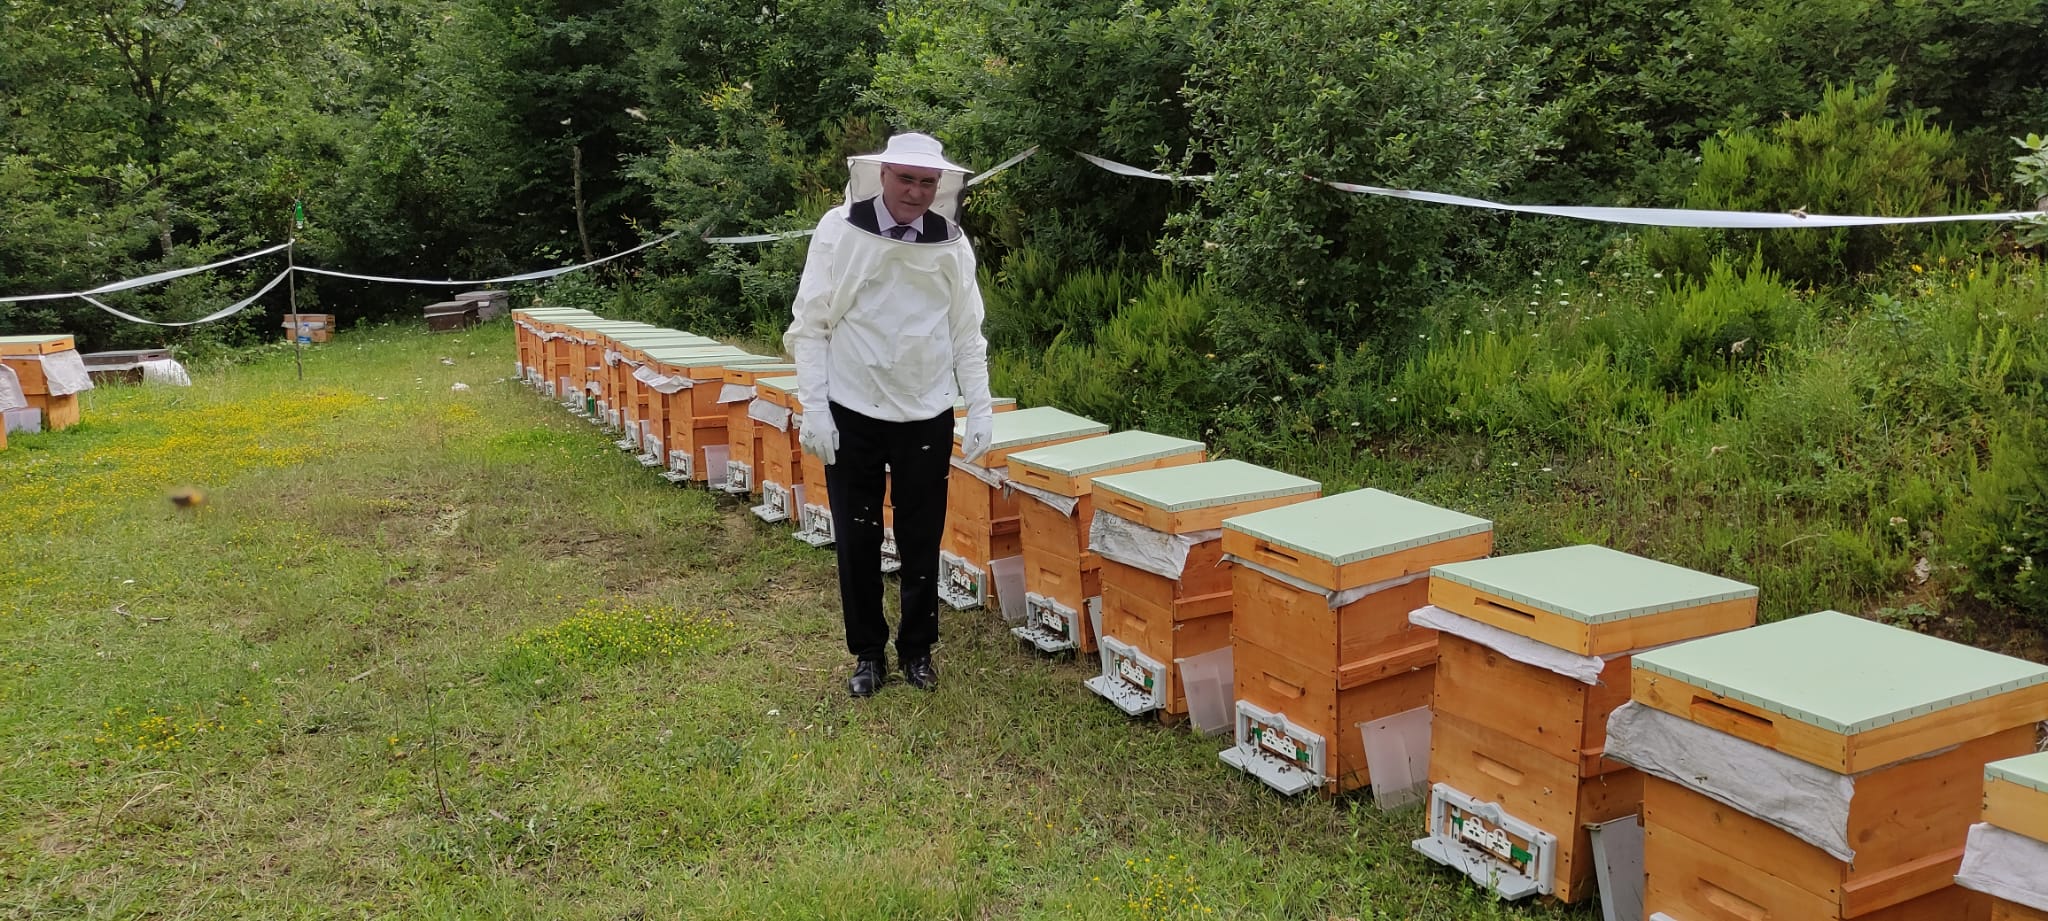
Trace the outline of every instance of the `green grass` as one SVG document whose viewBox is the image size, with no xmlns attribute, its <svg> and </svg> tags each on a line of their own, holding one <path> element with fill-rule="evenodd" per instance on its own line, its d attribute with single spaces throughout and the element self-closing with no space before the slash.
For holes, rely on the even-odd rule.
<svg viewBox="0 0 2048 921">
<path fill-rule="evenodd" d="M 199 378 L 192 390 L 105 388 L 87 394 L 85 423 L 68 432 L 16 437 L 0 464 L 0 858 L 0 918 L 1591 918 L 1595 910 L 1499 906 L 1409 850 L 1420 812 L 1379 813 L 1365 798 L 1285 800 L 1217 762 L 1220 741 L 1125 718 L 1081 687 L 1086 668 L 1025 653 L 989 613 L 944 614 L 943 689 L 927 696 L 896 683 L 868 702 L 849 701 L 831 558 L 752 518 L 739 503 L 658 481 L 586 425 L 506 377 L 512 359 L 509 326 L 447 336 L 388 329 L 355 332 L 309 352 L 301 383 L 286 352 Z M 179 512 L 165 497 L 183 487 L 205 493 L 197 512 Z"/>
</svg>

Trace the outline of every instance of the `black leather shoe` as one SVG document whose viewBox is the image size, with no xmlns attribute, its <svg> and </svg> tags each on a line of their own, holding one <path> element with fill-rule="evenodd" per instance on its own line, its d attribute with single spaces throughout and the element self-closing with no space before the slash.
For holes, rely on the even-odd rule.
<svg viewBox="0 0 2048 921">
<path fill-rule="evenodd" d="M 907 682 L 918 689 L 928 691 L 934 690 L 938 683 L 938 675 L 929 654 L 905 660 L 903 664 L 904 675 Z"/>
<path fill-rule="evenodd" d="M 869 697 L 876 693 L 885 681 L 886 673 L 886 664 L 881 661 L 863 659 L 858 661 L 855 669 L 848 682 L 848 689 L 851 696 L 858 698 Z"/>
</svg>

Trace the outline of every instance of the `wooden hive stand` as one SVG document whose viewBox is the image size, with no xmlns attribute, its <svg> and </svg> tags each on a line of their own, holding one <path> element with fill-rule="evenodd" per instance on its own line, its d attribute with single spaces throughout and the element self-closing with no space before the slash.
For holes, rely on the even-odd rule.
<svg viewBox="0 0 2048 921">
<path fill-rule="evenodd" d="M 1981 822 L 1970 829 L 1957 885 L 1981 894 L 1987 902 L 1981 915 L 1993 921 L 2048 921 L 2048 751 L 1990 763 L 1985 766 Z"/>
<path fill-rule="evenodd" d="M 1750 585 L 1601 547 L 1576 546 L 1433 567 L 1426 608 L 1412 616 L 1440 629 L 1431 734 L 1429 836 L 1414 843 L 1423 854 L 1464 872 L 1505 899 L 1541 893 L 1567 903 L 1581 901 L 1596 891 L 1597 866 L 1588 826 L 1633 816 L 1640 810 L 1643 779 L 1635 771 L 1604 756 L 1607 715 L 1628 699 L 1631 654 L 1639 650 L 1753 625 L 1758 591 Z M 1530 655 L 1557 667 L 1525 662 Z"/>
<path fill-rule="evenodd" d="M 1073 650 L 1077 655 L 1095 655 L 1098 644 L 1089 623 L 1090 609 L 1099 621 L 1101 558 L 1087 549 L 1087 531 L 1093 516 L 1093 482 L 1096 477 L 1203 462 L 1207 451 L 1201 442 L 1138 431 L 1126 431 L 1011 454 L 1008 460 L 1008 479 L 1025 494 L 1018 502 L 1026 590 L 1024 622 L 1012 632 L 1045 653 Z"/>
<path fill-rule="evenodd" d="M 999 559 L 1022 568 L 1019 499 L 1005 487 L 1010 454 L 1092 438 L 1108 431 L 1108 426 L 1049 406 L 993 414 L 991 449 L 971 463 L 960 452 L 966 419 L 956 418 L 952 462 L 947 489 L 946 520 L 941 542 L 938 595 L 956 610 L 988 605 L 993 609 L 1002 600 L 991 576 L 991 565 Z M 1022 597 L 1010 600 L 1021 609 Z"/>
<path fill-rule="evenodd" d="M 67 334 L 0 336 L 0 361 L 14 371 L 27 402 L 40 413 L 43 431 L 61 431 L 78 423 L 82 417 L 78 392 L 54 394 L 49 366 L 75 365 L 76 376 L 84 379 L 86 388 L 90 387 L 90 378 L 76 349 L 74 337 Z"/>
<path fill-rule="evenodd" d="M 767 522 L 794 521 L 806 496 L 801 459 L 803 454 L 799 440 L 800 405 L 797 376 L 763 377 L 756 380 L 758 395 L 753 410 L 761 440 L 757 474 L 762 503 L 752 508 L 754 514 Z"/>
<path fill-rule="evenodd" d="M 1189 714 L 1187 691 L 1175 661 L 1230 647 L 1232 600 L 1231 572 L 1222 562 L 1221 527 L 1226 518 L 1318 498 L 1320 483 L 1235 460 L 1221 460 L 1096 478 L 1093 483 L 1094 513 L 1090 528 L 1090 549 L 1101 555 L 1102 639 L 1098 651 L 1102 671 L 1085 684 L 1132 716 L 1156 711 L 1163 722 L 1177 722 Z M 1164 571 L 1181 552 L 1186 556 L 1176 570 Z M 1218 687 L 1218 698 L 1228 698 L 1231 689 Z"/>
<path fill-rule="evenodd" d="M 1290 796 L 1313 788 L 1336 794 L 1372 783 L 1362 726 L 1415 710 L 1426 728 L 1437 660 L 1437 632 L 1411 624 L 1408 614 L 1427 603 L 1429 569 L 1438 564 L 1483 559 L 1492 550 L 1492 523 L 1371 488 L 1226 519 L 1221 546 L 1232 566 L 1235 743 L 1221 759 Z M 1395 799 L 1394 783 L 1407 790 L 1419 789 L 1424 777 L 1409 777 L 1404 756 L 1399 773 L 1388 763 L 1383 802 Z M 1427 751 L 1426 729 L 1415 741 L 1418 756 Z"/>
<path fill-rule="evenodd" d="M 749 499 L 757 489 L 761 436 L 760 428 L 751 414 L 752 403 L 759 397 L 756 382 L 759 378 L 787 376 L 794 374 L 795 365 L 786 361 L 768 364 L 730 366 L 725 368 L 718 399 L 725 409 L 728 450 L 727 477 L 725 483 L 713 485 L 730 494 Z"/>
<path fill-rule="evenodd" d="M 606 354 L 606 390 L 616 401 L 622 435 L 614 444 L 623 451 L 636 454 L 644 467 L 663 467 L 667 463 L 663 446 L 667 424 L 665 387 L 674 386 L 651 356 L 658 352 L 676 349 L 721 349 L 728 348 L 707 337 L 671 330 L 608 333 L 609 348 Z"/>
<path fill-rule="evenodd" d="M 1649 772 L 1644 798 L 1646 913 L 1676 921 L 1788 921 L 1792 919 L 1891 921 L 1981 918 L 1985 899 L 1954 884 L 1971 825 L 1983 806 L 1985 764 L 2033 751 L 2037 723 L 2048 717 L 2048 668 L 1836 612 L 1822 612 L 1636 655 L 1631 710 L 1615 716 L 1616 753 Z M 1718 770 L 1699 753 L 1730 749 L 1745 756 Z"/>
</svg>

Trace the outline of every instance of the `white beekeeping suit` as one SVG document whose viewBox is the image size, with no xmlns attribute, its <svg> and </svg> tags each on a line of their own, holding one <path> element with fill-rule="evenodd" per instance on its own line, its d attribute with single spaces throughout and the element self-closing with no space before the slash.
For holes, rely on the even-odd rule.
<svg viewBox="0 0 2048 921">
<path fill-rule="evenodd" d="M 992 407 L 982 326 L 984 307 L 976 282 L 974 253 L 958 223 L 960 197 L 969 171 L 945 159 L 938 141 L 920 133 L 893 136 L 884 152 L 848 158 L 847 202 L 825 214 L 814 233 L 785 340 L 795 357 L 803 407 L 803 446 L 829 463 L 838 444 L 827 404 L 832 402 L 886 422 L 925 419 L 949 410 L 963 396 L 968 410 L 962 448 L 972 459 L 987 449 Z M 899 225 L 882 201 L 888 165 L 939 171 L 927 212 L 911 225 Z"/>
</svg>

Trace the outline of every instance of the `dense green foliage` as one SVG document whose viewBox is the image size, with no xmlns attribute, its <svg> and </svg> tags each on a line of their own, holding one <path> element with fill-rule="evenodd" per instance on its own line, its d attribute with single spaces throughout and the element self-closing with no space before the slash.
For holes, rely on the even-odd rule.
<svg viewBox="0 0 2048 921">
<path fill-rule="evenodd" d="M 2029 208 L 2048 191 L 2048 0 L 1766 2 L 1394 0 L 395 0 L 0 0 L 0 293 L 69 290 L 220 257 L 295 236 L 300 263 L 379 274 L 473 278 L 580 260 L 675 230 L 681 237 L 643 255 L 520 293 L 682 327 L 772 342 L 784 321 L 806 244 L 712 245 L 699 236 L 804 228 L 838 198 L 846 154 L 875 149 L 892 130 L 929 130 L 977 168 L 1036 145 L 1039 154 L 971 193 L 967 214 L 982 262 L 999 386 L 1027 401 L 1208 439 L 1222 451 L 1352 484 L 1438 465 L 1552 467 L 1551 480 L 1385 482 L 1500 518 L 1506 543 L 1596 539 L 1765 583 L 1773 617 L 1816 605 L 2048 619 L 2031 561 L 2042 549 L 2045 374 L 2038 254 L 2044 223 L 1723 233 L 1615 228 L 1346 194 L 1318 178 L 1527 201 L 1895 215 Z M 122 323 L 77 300 L 0 304 L 0 333 L 65 328 L 97 348 L 169 341 L 198 350 L 268 332 L 265 315 L 172 332 Z M 108 297 L 113 306 L 164 319 L 192 318 L 245 295 L 284 267 L 277 257 Z M 317 279 L 298 285 L 299 303 L 354 323 L 407 315 L 444 291 Z M 1087 166 L 1076 151 L 1214 181 L 1134 180 Z"/>
</svg>

